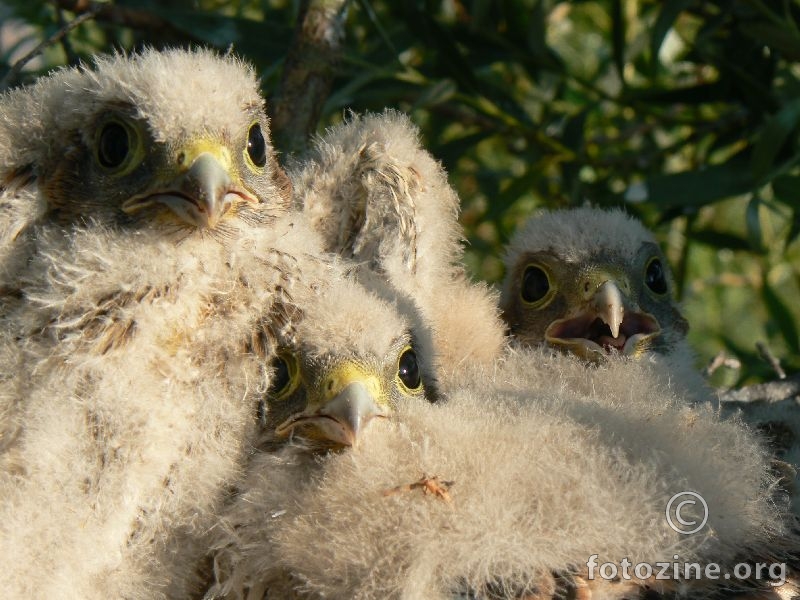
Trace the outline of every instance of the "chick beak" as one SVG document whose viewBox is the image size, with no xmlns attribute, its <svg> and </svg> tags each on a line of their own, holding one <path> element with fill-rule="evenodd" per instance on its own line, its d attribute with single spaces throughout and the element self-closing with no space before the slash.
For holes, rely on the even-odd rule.
<svg viewBox="0 0 800 600">
<path fill-rule="evenodd" d="M 187 223 L 200 227 L 214 228 L 222 216 L 232 207 L 234 196 L 230 191 L 232 182 L 227 171 L 214 156 L 207 152 L 199 155 L 188 170 L 176 181 L 177 194 L 159 195 L 153 198 L 166 206 Z"/>
<path fill-rule="evenodd" d="M 168 183 L 158 185 L 125 201 L 122 206 L 123 211 L 132 214 L 159 204 L 166 207 L 182 222 L 193 227 L 213 229 L 238 199 L 257 204 L 258 200 L 255 196 L 232 180 L 230 173 L 230 159 L 227 150 L 206 142 L 199 142 L 178 153 L 177 173 L 168 179 Z"/>
<path fill-rule="evenodd" d="M 620 327 L 624 317 L 624 302 L 622 294 L 618 287 L 613 281 L 609 280 L 602 284 L 598 289 L 593 297 L 592 304 L 597 315 L 603 322 L 609 326 L 613 338 L 618 338 Z"/>
<path fill-rule="evenodd" d="M 355 446 L 362 428 L 374 417 L 385 417 L 386 415 L 377 405 L 372 396 L 364 384 L 360 382 L 354 382 L 349 384 L 329 402 L 322 407 L 319 412 L 321 419 L 318 424 L 318 428 L 330 441 L 347 446 Z"/>
<path fill-rule="evenodd" d="M 370 420 L 377 417 L 386 417 L 387 413 L 378 404 L 365 383 L 358 381 L 353 381 L 344 386 L 335 396 L 316 409 L 312 407 L 301 413 L 294 415 L 276 428 L 277 435 L 287 435 L 297 427 L 304 427 L 309 438 L 326 441 L 334 445 L 347 446 L 356 446 L 359 435 Z"/>
<path fill-rule="evenodd" d="M 625 309 L 626 297 L 616 280 L 610 277 L 603 277 L 598 285 L 594 286 L 592 281 L 587 282 L 587 295 L 582 309 L 568 317 L 554 321 L 545 331 L 545 337 L 549 344 L 559 347 L 563 347 L 580 356 L 592 359 L 598 358 L 612 351 L 628 355 L 635 355 L 648 345 L 651 339 L 660 334 L 660 327 L 656 319 L 650 314 L 638 311 L 634 308 Z"/>
</svg>

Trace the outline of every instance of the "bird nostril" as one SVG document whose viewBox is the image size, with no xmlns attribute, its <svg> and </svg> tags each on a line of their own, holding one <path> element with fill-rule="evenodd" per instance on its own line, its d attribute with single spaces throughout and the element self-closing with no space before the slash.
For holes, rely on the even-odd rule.
<svg viewBox="0 0 800 600">
<path fill-rule="evenodd" d="M 584 285 L 584 291 L 588 293 L 590 290 L 590 282 L 586 281 Z"/>
<path fill-rule="evenodd" d="M 177 156 L 177 160 L 178 164 L 183 165 L 185 165 L 186 161 L 186 156 L 185 152 L 181 151 Z"/>
</svg>

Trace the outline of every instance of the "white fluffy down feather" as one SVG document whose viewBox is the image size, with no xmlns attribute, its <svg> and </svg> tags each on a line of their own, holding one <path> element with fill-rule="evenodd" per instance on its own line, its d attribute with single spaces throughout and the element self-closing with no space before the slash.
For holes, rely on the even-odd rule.
<svg viewBox="0 0 800 600">
<path fill-rule="evenodd" d="M 720 402 L 721 414 L 742 420 L 752 427 L 764 432 L 771 448 L 778 461 L 777 465 L 784 470 L 788 480 L 786 487 L 791 491 L 793 512 L 800 518 L 800 445 L 800 409 L 795 395 L 790 395 L 780 400 L 766 398 L 741 401 L 731 400 Z M 791 390 L 791 383 L 787 382 L 786 390 Z M 777 389 L 776 382 L 772 382 L 773 389 Z M 766 386 L 757 384 L 763 390 Z M 746 391 L 753 391 L 746 388 L 742 389 Z"/>
<path fill-rule="evenodd" d="M 443 378 L 467 363 L 488 363 L 498 355 L 504 340 L 504 328 L 498 317 L 497 296 L 486 285 L 469 281 L 459 261 L 463 254 L 461 227 L 458 222 L 459 199 L 449 184 L 445 170 L 421 145 L 419 131 L 404 114 L 394 111 L 378 114 L 352 115 L 343 124 L 333 127 L 317 140 L 308 156 L 290 168 L 295 198 L 325 241 L 326 249 L 353 261 L 359 268 L 366 286 L 374 276 L 388 281 L 397 295 L 406 299 L 410 308 L 414 306 L 433 333 Z"/>
<path fill-rule="evenodd" d="M 40 304 L 63 316 L 48 333 L 61 338 L 54 346 L 48 336 L 26 338 L 16 382 L 20 391 L 17 438 L 3 453 L 0 480 L 0 553 L 5 557 L 6 591 L 13 597 L 106 598 L 184 597 L 197 583 L 195 569 L 206 545 L 202 539 L 227 488 L 234 483 L 257 428 L 257 402 L 269 384 L 268 364 L 255 336 L 276 301 L 307 280 L 326 279 L 328 266 L 305 253 L 314 251 L 314 234 L 288 216 L 270 228 L 244 236 L 224 251 L 216 244 L 187 239 L 180 248 L 159 240 L 129 240 L 103 230 L 83 231 L 38 257 L 44 280 L 38 294 L 31 293 L 33 313 Z M 126 288 L 147 292 L 149 301 L 112 305 L 87 321 L 71 322 L 69 307 L 102 299 L 105 287 Z M 107 319 L 136 329 L 121 345 L 103 353 L 94 352 L 93 326 L 106 331 Z"/>
<path fill-rule="evenodd" d="M 334 267 L 321 259 L 320 240 L 299 215 L 287 215 L 288 197 L 273 178 L 275 164 L 246 171 L 244 149 L 255 118 L 269 134 L 254 72 L 233 57 L 219 57 L 210 51 L 171 51 L 96 58 L 94 68 L 66 69 L 3 97 L 0 113 L 0 161 L 4 183 L 10 178 L 25 188 L 2 198 L 3 223 L 2 310 L 0 317 L 0 371 L 4 377 L 0 405 L 0 541 L 6 596 L 89 599 L 186 597 L 198 585 L 197 562 L 206 549 L 205 536 L 221 499 L 236 479 L 257 428 L 257 402 L 270 381 L 262 330 L 279 300 L 296 288 L 327 277 Z M 119 103 L 138 109 L 140 133 L 165 142 L 161 157 L 169 156 L 169 141 L 208 137 L 242 141 L 231 160 L 242 166 L 235 177 L 263 197 L 247 213 L 230 210 L 216 229 L 182 228 L 143 219 L 134 228 L 101 197 L 85 197 L 80 188 L 67 197 L 47 198 L 51 183 L 64 184 L 58 174 L 45 176 L 55 159 L 50 146 L 76 140 L 74 132 Z M 70 219 L 57 223 L 29 207 L 56 201 L 74 202 Z M 98 177 L 100 192 L 115 179 Z M 27 173 L 40 179 L 19 181 Z"/>
<path fill-rule="evenodd" d="M 152 145 L 176 145 L 199 132 L 235 134 L 234 128 L 250 126 L 252 114 L 258 114 L 264 104 L 252 67 L 232 56 L 222 57 L 208 50 L 171 50 L 162 52 L 147 49 L 138 54 L 95 56 L 91 65 L 59 69 L 28 86 L 11 90 L 0 95 L 0 272 L 2 288 L 10 284 L 14 264 L 24 266 L 25 253 L 18 247 L 30 242 L 30 225 L 43 217 L 46 211 L 63 208 L 64 203 L 73 203 L 83 211 L 79 219 L 85 222 L 103 214 L 118 199 L 92 197 L 90 181 L 77 181 L 72 197 L 51 197 L 57 183 L 74 176 L 65 165 L 96 145 L 96 126 L 114 110 L 133 111 L 130 116 L 145 125 Z M 277 192 L 271 185 L 272 165 L 265 169 L 263 197 Z M 246 119 L 243 126 L 237 119 Z"/>
<path fill-rule="evenodd" d="M 450 392 L 446 404 L 413 403 L 401 408 L 394 422 L 377 422 L 366 431 L 360 446 L 346 453 L 313 458 L 288 450 L 282 455 L 257 454 L 238 500 L 227 510 L 216 534 L 216 568 L 221 587 L 232 598 L 288 597 L 437 599 L 462 593 L 474 598 L 524 597 L 535 592 L 553 593 L 553 573 L 566 580 L 587 576 L 586 562 L 596 553 L 598 561 L 675 562 L 719 563 L 724 570 L 743 557 L 780 555 L 786 544 L 785 508 L 776 499 L 775 481 L 760 443 L 740 424 L 721 421 L 708 407 L 690 408 L 641 363 L 616 361 L 591 369 L 569 357 L 534 351 L 511 354 L 496 372 Z M 664 515 L 671 496 L 684 491 L 698 492 L 710 507 L 707 526 L 695 535 L 680 535 L 670 527 Z M 423 474 L 452 482 L 447 501 L 416 486 Z"/>
</svg>

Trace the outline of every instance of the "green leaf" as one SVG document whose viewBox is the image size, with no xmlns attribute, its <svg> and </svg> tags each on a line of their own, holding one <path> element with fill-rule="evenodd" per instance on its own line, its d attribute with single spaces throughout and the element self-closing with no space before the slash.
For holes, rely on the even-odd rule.
<svg viewBox="0 0 800 600">
<path fill-rule="evenodd" d="M 800 61 L 800 37 L 794 29 L 788 26 L 778 26 L 777 24 L 764 22 L 745 22 L 739 23 L 739 28 L 744 34 L 760 44 L 764 44 L 780 52 L 786 58 L 792 61 Z"/>
<path fill-rule="evenodd" d="M 545 56 L 548 52 L 548 47 L 546 39 L 547 31 L 546 17 L 542 0 L 536 0 L 531 10 L 526 39 L 528 48 L 536 55 Z"/>
<path fill-rule="evenodd" d="M 693 231 L 689 232 L 687 237 L 693 241 L 702 244 L 716 248 L 727 248 L 727 249 L 748 251 L 751 247 L 747 240 L 735 235 L 727 233 L 710 230 L 701 230 L 699 231 Z"/>
<path fill-rule="evenodd" d="M 785 244 L 787 246 L 797 239 L 800 234 L 800 209 L 796 208 L 793 208 L 792 213 L 792 219 L 790 225 L 790 227 Z"/>
<path fill-rule="evenodd" d="M 418 10 L 416 6 L 410 6 L 409 12 L 405 14 L 408 26 L 412 32 L 418 36 L 419 40 L 435 50 L 435 55 L 440 66 L 438 76 L 448 76 L 457 82 L 462 91 L 472 94 L 479 94 L 481 85 L 465 58 L 464 53 L 456 42 L 451 28 L 447 28 L 440 24 L 426 11 Z"/>
<path fill-rule="evenodd" d="M 748 158 L 740 154 L 735 156 L 725 163 L 704 168 L 706 169 L 652 177 L 647 182 L 647 203 L 655 205 L 662 210 L 673 208 L 696 208 L 708 205 L 719 200 L 752 192 L 754 182 L 748 164 Z"/>
<path fill-rule="evenodd" d="M 498 217 L 510 206 L 523 195 L 534 189 L 536 182 L 542 178 L 542 171 L 534 165 L 526 170 L 524 174 L 514 179 L 509 186 L 494 198 L 492 204 L 487 212 L 487 217 Z"/>
<path fill-rule="evenodd" d="M 777 328 L 785 341 L 789 349 L 795 354 L 800 353 L 800 339 L 798 339 L 798 328 L 793 314 L 769 284 L 765 283 L 763 287 L 762 294 L 765 303 L 769 313 L 776 321 Z"/>
<path fill-rule="evenodd" d="M 772 180 L 771 185 L 776 200 L 780 201 L 792 207 L 800 206 L 800 176 L 796 175 L 782 175 Z"/>
<path fill-rule="evenodd" d="M 759 210 L 761 203 L 760 198 L 755 194 L 748 202 L 745 213 L 745 222 L 748 240 L 753 251 L 760 253 L 764 253 L 763 232 L 761 225 Z"/>
<path fill-rule="evenodd" d="M 575 115 L 569 117 L 564 127 L 562 137 L 562 141 L 565 146 L 577 153 L 581 152 L 585 145 L 585 138 L 584 133 L 587 117 L 589 113 L 588 109 L 580 111 Z"/>
<path fill-rule="evenodd" d="M 652 74 L 656 72 L 658 64 L 658 57 L 663 41 L 679 15 L 685 8 L 691 4 L 691 0 L 674 0 L 662 3 L 662 7 L 651 30 L 651 38 L 650 43 L 652 67 Z"/>
<path fill-rule="evenodd" d="M 768 119 L 754 145 L 751 161 L 753 176 L 756 181 L 763 181 L 772 170 L 775 160 L 787 139 L 796 128 L 800 119 L 800 99 L 795 99 L 784 106 L 779 112 Z"/>
<path fill-rule="evenodd" d="M 624 72 L 625 66 L 625 42 L 626 26 L 624 14 L 622 6 L 622 0 L 612 0 L 611 4 L 612 28 L 612 47 L 614 63 L 618 73 L 621 82 L 625 87 L 625 76 Z"/>
<path fill-rule="evenodd" d="M 291 39 L 291 29 L 280 23 L 273 23 L 269 21 L 257 21 L 245 18 L 231 17 L 217 13 L 164 7 L 160 4 L 147 2 L 148 10 L 167 21 L 177 29 L 182 31 L 193 38 L 224 49 L 232 44 L 237 53 L 259 58 L 263 62 L 280 60 L 284 57 Z"/>
<path fill-rule="evenodd" d="M 448 170 L 455 172 L 458 161 L 465 153 L 466 149 L 475 148 L 479 143 L 492 136 L 495 132 L 484 130 L 454 139 L 448 141 L 435 148 L 432 148 L 434 155 L 443 162 Z"/>
<path fill-rule="evenodd" d="M 730 86 L 719 83 L 705 83 L 696 85 L 681 87 L 660 88 L 655 86 L 646 88 L 626 88 L 624 98 L 628 102 L 640 102 L 654 104 L 661 104 L 673 106 L 675 104 L 707 104 L 717 102 L 728 102 L 730 98 Z"/>
<path fill-rule="evenodd" d="M 450 79 L 443 79 L 435 81 L 431 85 L 424 89 L 420 95 L 416 99 L 412 109 L 416 109 L 443 103 L 450 99 L 456 94 L 457 90 L 456 84 Z"/>
</svg>

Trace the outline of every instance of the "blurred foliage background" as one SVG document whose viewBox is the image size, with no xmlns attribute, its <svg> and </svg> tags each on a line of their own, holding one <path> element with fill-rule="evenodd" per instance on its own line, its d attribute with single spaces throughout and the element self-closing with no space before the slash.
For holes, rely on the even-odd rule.
<svg viewBox="0 0 800 600">
<path fill-rule="evenodd" d="M 0 76 L 5 86 L 21 84 L 56 65 L 74 63 L 95 53 L 143 46 L 210 45 L 245 56 L 257 66 L 268 100 L 276 93 L 295 26 L 308 4 L 344 6 L 343 44 L 316 130 L 341 120 L 348 110 L 363 111 L 395 107 L 410 114 L 422 130 L 425 146 L 443 162 L 462 200 L 469 272 L 494 283 L 502 278 L 502 247 L 517 226 L 538 209 L 592 204 L 624 207 L 656 232 L 676 273 L 678 292 L 692 327 L 690 335 L 702 367 L 722 352 L 732 360 L 712 374 L 714 384 L 731 386 L 776 378 L 775 370 L 756 352 L 756 342 L 764 342 L 789 373 L 800 370 L 800 8 L 797 0 L 644 1 L 622 0 L 558 2 L 549 0 L 119 0 L 115 2 L 2 0 L 0 6 Z M 42 50 L 20 69 L 19 59 L 47 39 Z M 71 29 L 68 25 L 88 10 L 92 16 Z"/>
</svg>

